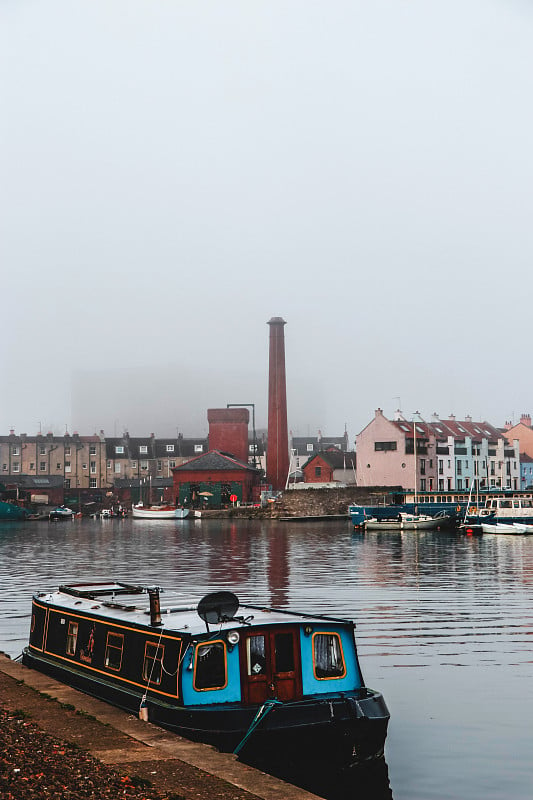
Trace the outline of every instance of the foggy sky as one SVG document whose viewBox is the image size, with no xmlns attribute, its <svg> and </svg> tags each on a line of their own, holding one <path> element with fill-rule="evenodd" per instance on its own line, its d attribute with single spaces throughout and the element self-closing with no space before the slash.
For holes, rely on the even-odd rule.
<svg viewBox="0 0 533 800">
<path fill-rule="evenodd" d="M 341 434 L 346 423 L 351 440 L 381 406 L 389 416 L 400 403 L 405 414 L 472 416 L 499 425 L 532 409 L 529 359 L 530 289 L 533 248 L 532 155 L 533 11 L 524 0 L 435 0 L 232 2 L 139 0 L 42 3 L 6 0 L 0 5 L 0 255 L 2 266 L 2 308 L 0 433 L 68 430 L 144 433 L 195 435 L 207 430 L 206 409 L 234 402 L 255 402 L 258 426 L 267 425 L 268 319 L 285 317 L 290 428 L 295 432 Z"/>
</svg>

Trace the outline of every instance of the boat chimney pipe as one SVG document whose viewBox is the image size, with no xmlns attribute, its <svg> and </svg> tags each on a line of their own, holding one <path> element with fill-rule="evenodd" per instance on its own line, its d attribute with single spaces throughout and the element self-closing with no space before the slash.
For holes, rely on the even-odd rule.
<svg viewBox="0 0 533 800">
<path fill-rule="evenodd" d="M 160 606 L 159 587 L 153 587 L 147 589 L 149 597 L 150 607 L 150 624 L 153 626 L 158 626 L 162 624 Z"/>
</svg>

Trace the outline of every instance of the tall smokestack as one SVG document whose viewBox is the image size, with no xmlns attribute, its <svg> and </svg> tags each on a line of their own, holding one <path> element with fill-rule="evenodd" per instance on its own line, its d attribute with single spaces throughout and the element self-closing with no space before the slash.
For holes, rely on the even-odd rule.
<svg viewBox="0 0 533 800">
<path fill-rule="evenodd" d="M 267 482 L 276 490 L 284 489 L 287 481 L 289 466 L 287 414 L 285 360 L 284 331 L 285 321 L 280 317 L 274 317 L 267 323 L 270 327 L 269 364 L 268 430 L 267 461 L 266 469 L 267 475 Z"/>
</svg>

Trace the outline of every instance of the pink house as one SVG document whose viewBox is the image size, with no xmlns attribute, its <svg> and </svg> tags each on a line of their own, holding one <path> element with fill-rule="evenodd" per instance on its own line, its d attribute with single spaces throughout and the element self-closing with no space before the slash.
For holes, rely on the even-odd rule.
<svg viewBox="0 0 533 800">
<path fill-rule="evenodd" d="M 436 487 L 435 437 L 429 425 L 421 421 L 416 421 L 416 433 L 414 429 L 415 423 L 404 418 L 401 412 L 397 412 L 394 421 L 386 418 L 381 409 L 376 409 L 374 418 L 356 437 L 357 466 L 356 471 L 358 486 L 401 486 L 406 489 L 415 489 L 415 469 L 414 442 L 416 436 L 417 450 L 417 490 L 433 491 Z"/>
</svg>

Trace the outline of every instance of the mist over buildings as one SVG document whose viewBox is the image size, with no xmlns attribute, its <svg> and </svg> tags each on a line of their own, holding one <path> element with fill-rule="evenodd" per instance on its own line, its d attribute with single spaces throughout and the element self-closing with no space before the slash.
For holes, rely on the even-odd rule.
<svg viewBox="0 0 533 800">
<path fill-rule="evenodd" d="M 294 432 L 359 433 L 380 406 L 389 417 L 400 403 L 405 414 L 472 416 L 499 425 L 531 409 L 531 377 L 524 363 L 528 345 L 533 254 L 533 104 L 533 6 L 522 2 L 384 0 L 380 3 L 294 0 L 282 6 L 266 2 L 192 3 L 51 0 L 46 3 L 2 3 L 0 9 L 0 101 L 3 119 L 0 153 L 0 246 L 3 335 L 0 339 L 0 431 L 96 430 L 195 434 L 206 430 L 206 408 L 234 402 L 256 402 L 257 426 L 266 426 L 268 321 L 275 314 L 286 319 L 288 425 Z"/>
</svg>

